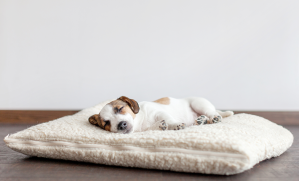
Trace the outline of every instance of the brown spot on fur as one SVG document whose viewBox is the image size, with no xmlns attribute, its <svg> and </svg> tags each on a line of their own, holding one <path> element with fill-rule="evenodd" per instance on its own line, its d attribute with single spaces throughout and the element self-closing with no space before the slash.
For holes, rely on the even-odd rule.
<svg viewBox="0 0 299 181">
<path fill-rule="evenodd" d="M 113 101 L 109 103 L 113 108 L 113 109 L 116 114 L 120 108 L 124 106 L 128 106 L 126 105 L 128 104 L 120 100 L 117 100 Z"/>
<path fill-rule="evenodd" d="M 131 115 L 134 119 L 136 116 L 130 107 L 126 102 L 120 100 L 116 100 L 109 103 L 110 105 L 111 103 L 111 107 L 112 106 L 115 113 L 116 114 L 124 114 L 128 113 L 131 114 Z M 120 113 L 119 111 L 120 109 Z"/>
<path fill-rule="evenodd" d="M 153 101 L 160 104 L 169 105 L 170 103 L 170 99 L 167 97 L 163 97 L 165 98 L 160 98 L 160 99 Z"/>
</svg>

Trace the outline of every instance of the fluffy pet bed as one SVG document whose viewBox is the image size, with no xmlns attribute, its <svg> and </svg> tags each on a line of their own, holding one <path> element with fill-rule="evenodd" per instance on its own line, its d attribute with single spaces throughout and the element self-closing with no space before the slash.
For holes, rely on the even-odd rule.
<svg viewBox="0 0 299 181">
<path fill-rule="evenodd" d="M 247 114 L 239 114 L 224 118 L 222 122 L 215 124 L 211 124 L 187 127 L 186 129 L 177 131 L 172 130 L 162 131 L 154 131 L 138 132 L 130 134 L 119 134 L 105 131 L 89 123 L 88 120 L 89 116 L 98 113 L 108 101 L 93 107 L 85 109 L 73 115 L 60 118 L 46 123 L 42 123 L 11 135 L 6 136 L 4 140 L 9 148 L 27 155 L 49 158 L 88 162 L 100 164 L 167 170 L 186 172 L 227 175 L 240 173 L 251 168 L 260 161 L 281 155 L 284 152 L 293 144 L 293 135 L 283 127 L 261 117 Z"/>
</svg>

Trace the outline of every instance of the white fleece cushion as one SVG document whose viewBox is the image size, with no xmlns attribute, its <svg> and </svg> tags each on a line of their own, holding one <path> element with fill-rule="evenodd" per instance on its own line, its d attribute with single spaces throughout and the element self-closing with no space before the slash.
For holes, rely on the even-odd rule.
<svg viewBox="0 0 299 181">
<path fill-rule="evenodd" d="M 105 131 L 96 126 L 90 124 L 88 121 L 89 116 L 98 113 L 103 106 L 110 101 L 106 101 L 94 107 L 85 109 L 73 115 L 60 118 L 46 123 L 42 123 L 6 137 L 4 140 L 7 146 L 14 150 L 27 155 L 58 159 L 89 162 L 101 164 L 166 170 L 226 175 L 239 173 L 251 168 L 260 161 L 281 155 L 285 151 L 293 144 L 293 136 L 289 131 L 282 127 L 261 117 L 247 114 L 237 114 L 224 119 L 221 123 L 187 127 L 185 130 L 150 131 L 127 134 L 119 134 Z"/>
</svg>

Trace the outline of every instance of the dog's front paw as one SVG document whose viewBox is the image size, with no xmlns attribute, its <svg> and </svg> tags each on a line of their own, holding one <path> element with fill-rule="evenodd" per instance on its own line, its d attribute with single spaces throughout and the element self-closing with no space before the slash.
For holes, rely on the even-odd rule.
<svg viewBox="0 0 299 181">
<path fill-rule="evenodd" d="M 196 119 L 196 124 L 199 125 L 207 124 L 207 123 L 209 119 L 207 116 L 203 115 L 202 115 Z"/>
<path fill-rule="evenodd" d="M 215 116 L 212 120 L 213 123 L 217 123 L 222 121 L 222 118 L 219 114 L 218 116 Z"/>
<path fill-rule="evenodd" d="M 178 130 L 185 129 L 186 126 L 185 123 L 182 123 L 178 125 L 174 128 L 174 130 Z"/>
<path fill-rule="evenodd" d="M 195 125 L 211 124 L 221 122 L 222 118 L 220 115 L 210 116 L 210 118 L 205 115 L 202 115 L 195 120 Z"/>
<path fill-rule="evenodd" d="M 168 126 L 165 121 L 166 120 L 162 120 L 159 124 L 159 129 L 165 131 L 163 130 L 167 130 Z"/>
</svg>

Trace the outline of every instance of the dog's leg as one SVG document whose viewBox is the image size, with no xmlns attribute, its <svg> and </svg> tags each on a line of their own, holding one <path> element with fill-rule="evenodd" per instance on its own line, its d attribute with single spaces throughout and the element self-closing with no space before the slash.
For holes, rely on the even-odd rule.
<svg viewBox="0 0 299 181">
<path fill-rule="evenodd" d="M 233 114 L 233 112 L 229 111 L 230 112 L 225 112 L 217 111 L 213 105 L 212 103 L 211 103 L 207 100 L 203 98 L 189 98 L 189 102 L 192 109 L 197 113 L 199 117 L 197 120 L 197 122 L 198 124 L 207 122 L 209 124 L 220 122 L 221 122 L 222 118 L 222 115 L 225 117 L 226 117 Z M 222 113 L 223 113 L 225 114 L 221 114 Z"/>
<path fill-rule="evenodd" d="M 162 130 L 167 130 L 165 129 L 172 130 L 177 130 L 184 129 L 186 125 L 184 124 L 186 123 L 178 123 L 178 121 L 176 121 L 173 117 L 166 113 L 162 112 L 158 113 L 156 118 L 158 122 L 159 121 L 160 125 L 159 123 L 159 129 Z"/>
</svg>

